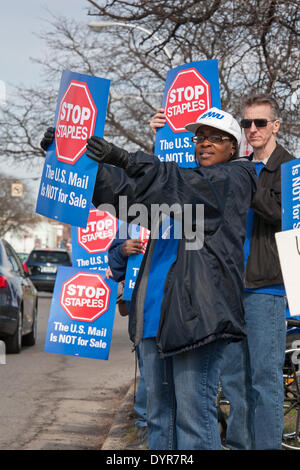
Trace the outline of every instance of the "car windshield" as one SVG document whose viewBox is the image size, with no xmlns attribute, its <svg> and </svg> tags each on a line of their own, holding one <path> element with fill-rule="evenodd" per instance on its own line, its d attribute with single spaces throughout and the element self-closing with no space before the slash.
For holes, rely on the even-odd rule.
<svg viewBox="0 0 300 470">
<path fill-rule="evenodd" d="M 30 258 L 30 262 L 43 263 L 49 263 L 58 264 L 63 263 L 71 261 L 70 260 L 68 253 L 64 252 L 50 251 L 36 251 L 31 254 Z"/>
</svg>

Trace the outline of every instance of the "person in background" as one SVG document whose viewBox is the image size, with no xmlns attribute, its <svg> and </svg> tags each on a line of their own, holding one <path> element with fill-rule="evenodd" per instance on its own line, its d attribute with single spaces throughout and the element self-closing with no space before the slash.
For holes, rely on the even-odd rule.
<svg viewBox="0 0 300 470">
<path fill-rule="evenodd" d="M 222 392 L 230 403 L 230 412 L 227 428 L 226 446 L 231 449 L 281 449 L 283 426 L 283 404 L 284 400 L 283 379 L 283 370 L 286 340 L 286 297 L 275 239 L 275 233 L 281 231 L 281 164 L 293 159 L 292 155 L 277 142 L 277 135 L 280 127 L 279 110 L 278 104 L 272 96 L 261 94 L 245 97 L 241 125 L 244 130 L 246 139 L 253 149 L 250 159 L 254 162 L 259 180 L 257 190 L 248 213 L 246 238 L 244 246 L 245 258 L 245 273 L 244 278 L 245 288 L 244 299 L 247 336 L 242 342 L 229 344 L 225 350 L 221 374 Z"/>
</svg>

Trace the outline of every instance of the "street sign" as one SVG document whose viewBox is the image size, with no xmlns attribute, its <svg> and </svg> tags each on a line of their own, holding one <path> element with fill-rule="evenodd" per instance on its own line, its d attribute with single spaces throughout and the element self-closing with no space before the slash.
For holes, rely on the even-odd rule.
<svg viewBox="0 0 300 470">
<path fill-rule="evenodd" d="M 11 197 L 22 197 L 23 195 L 23 184 L 18 182 L 16 182 L 11 184 Z"/>
</svg>

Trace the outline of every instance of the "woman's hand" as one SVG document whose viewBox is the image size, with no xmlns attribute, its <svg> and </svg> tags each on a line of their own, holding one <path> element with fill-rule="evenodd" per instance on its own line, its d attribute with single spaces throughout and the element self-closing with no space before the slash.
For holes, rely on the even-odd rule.
<svg viewBox="0 0 300 470">
<path fill-rule="evenodd" d="M 151 118 L 150 123 L 150 127 L 152 130 L 154 134 L 156 134 L 157 128 L 161 128 L 164 127 L 166 121 L 165 117 L 164 110 L 163 108 L 159 108 L 154 116 Z"/>
<path fill-rule="evenodd" d="M 44 135 L 40 143 L 41 148 L 45 151 L 47 151 L 49 147 L 52 143 L 54 139 L 55 135 L 55 128 L 51 127 L 49 127 L 44 134 Z"/>
<path fill-rule="evenodd" d="M 127 151 L 120 148 L 102 138 L 96 136 L 92 136 L 91 138 L 87 139 L 86 151 L 86 155 L 98 163 L 105 163 L 113 165 L 122 168 L 126 168 L 128 164 L 129 155 Z"/>
</svg>

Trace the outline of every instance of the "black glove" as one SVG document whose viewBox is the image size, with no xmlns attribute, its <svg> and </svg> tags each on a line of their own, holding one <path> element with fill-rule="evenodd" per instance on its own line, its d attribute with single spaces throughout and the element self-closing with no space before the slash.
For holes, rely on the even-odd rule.
<svg viewBox="0 0 300 470">
<path fill-rule="evenodd" d="M 47 151 L 49 147 L 52 143 L 54 139 L 55 135 L 55 128 L 51 127 L 49 127 L 44 134 L 43 138 L 40 143 L 41 148 L 46 151 Z"/>
<path fill-rule="evenodd" d="M 129 153 L 113 144 L 108 142 L 104 139 L 96 136 L 93 136 L 87 140 L 87 147 L 86 155 L 99 163 L 107 163 L 118 167 L 125 168 L 128 166 Z"/>
</svg>

